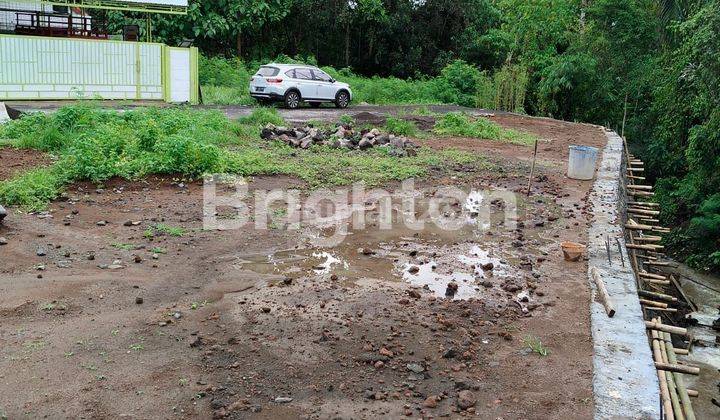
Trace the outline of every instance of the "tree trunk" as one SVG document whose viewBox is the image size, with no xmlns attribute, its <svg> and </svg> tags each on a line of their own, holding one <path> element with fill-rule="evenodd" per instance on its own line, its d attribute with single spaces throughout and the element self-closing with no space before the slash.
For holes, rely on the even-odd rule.
<svg viewBox="0 0 720 420">
<path fill-rule="evenodd" d="M 348 21 L 345 26 L 345 67 L 349 67 L 349 61 L 350 35 L 350 25 Z"/>
<path fill-rule="evenodd" d="M 237 54 L 239 58 L 242 58 L 242 49 L 243 45 L 242 40 L 242 32 L 240 31 L 238 31 L 236 39 L 236 44 Z"/>
</svg>

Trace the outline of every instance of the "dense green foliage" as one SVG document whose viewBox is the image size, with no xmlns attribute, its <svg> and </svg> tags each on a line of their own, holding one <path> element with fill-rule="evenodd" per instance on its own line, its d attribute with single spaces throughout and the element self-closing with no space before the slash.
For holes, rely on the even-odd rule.
<svg viewBox="0 0 720 420">
<path fill-rule="evenodd" d="M 306 181 L 311 187 L 348 184 L 357 181 L 363 181 L 372 186 L 385 182 L 423 176 L 430 170 L 451 170 L 454 164 L 485 164 L 476 155 L 450 150 L 438 152 L 420 148 L 417 156 L 401 158 L 390 156 L 385 148 L 375 148 L 365 151 L 355 151 L 318 146 L 305 150 L 292 148 L 279 141 L 263 143 L 259 136 L 261 125 L 268 123 L 283 124 L 282 120 L 275 109 L 260 108 L 237 122 L 232 122 L 219 112 L 182 109 L 147 108 L 120 112 L 79 105 L 62 108 L 52 116 L 39 113 L 29 115 L 0 127 L 0 138 L 12 147 L 36 149 L 51 153 L 58 159 L 49 167 L 32 170 L 0 183 L 0 202 L 32 209 L 42 209 L 70 183 L 81 179 L 100 183 L 113 177 L 135 179 L 150 174 L 166 174 L 195 178 L 206 173 L 232 173 L 247 176 L 261 174 L 284 174 L 296 176 Z"/>
</svg>

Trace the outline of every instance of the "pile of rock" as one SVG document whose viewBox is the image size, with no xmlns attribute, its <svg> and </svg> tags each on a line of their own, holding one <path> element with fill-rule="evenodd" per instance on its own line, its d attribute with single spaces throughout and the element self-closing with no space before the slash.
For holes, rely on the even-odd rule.
<svg viewBox="0 0 720 420">
<path fill-rule="evenodd" d="M 390 155 L 400 157 L 416 155 L 416 146 L 407 138 L 390 134 L 382 133 L 376 128 L 369 130 L 356 130 L 346 125 L 339 125 L 333 130 L 324 130 L 310 126 L 298 128 L 290 128 L 268 124 L 261 131 L 261 138 L 268 140 L 279 140 L 291 146 L 306 149 L 315 144 L 322 144 L 337 148 L 359 149 L 363 150 L 375 147 L 384 147 L 388 149 Z"/>
</svg>

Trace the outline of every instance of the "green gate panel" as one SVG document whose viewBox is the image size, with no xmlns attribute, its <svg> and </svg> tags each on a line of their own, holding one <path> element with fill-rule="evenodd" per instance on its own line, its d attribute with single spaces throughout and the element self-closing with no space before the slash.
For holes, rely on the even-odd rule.
<svg viewBox="0 0 720 420">
<path fill-rule="evenodd" d="M 161 44 L 99 40 L 88 40 L 8 35 L 0 35 L 0 100 L 25 100 L 82 99 L 165 100 L 167 75 L 173 71 L 166 62 L 165 46 Z"/>
</svg>

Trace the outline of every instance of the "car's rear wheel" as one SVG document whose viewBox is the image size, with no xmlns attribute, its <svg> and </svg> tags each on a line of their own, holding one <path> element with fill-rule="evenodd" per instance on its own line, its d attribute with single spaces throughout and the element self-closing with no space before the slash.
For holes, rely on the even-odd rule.
<svg viewBox="0 0 720 420">
<path fill-rule="evenodd" d="M 299 107 L 300 103 L 300 96 L 298 92 L 293 90 L 286 93 L 284 103 L 285 101 L 285 106 L 290 109 L 295 109 Z"/>
<path fill-rule="evenodd" d="M 321 103 L 319 102 L 311 102 L 309 103 L 312 108 L 319 108 L 321 105 Z"/>
<path fill-rule="evenodd" d="M 335 104 L 337 108 L 346 108 L 348 105 L 350 101 L 349 94 L 345 91 L 341 91 L 337 93 L 336 97 Z"/>
</svg>

